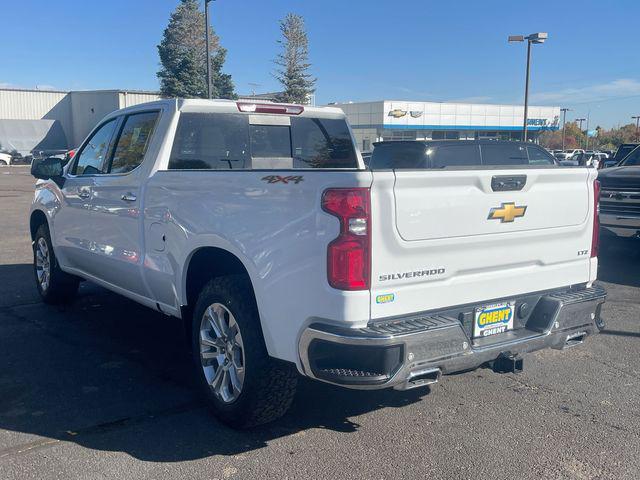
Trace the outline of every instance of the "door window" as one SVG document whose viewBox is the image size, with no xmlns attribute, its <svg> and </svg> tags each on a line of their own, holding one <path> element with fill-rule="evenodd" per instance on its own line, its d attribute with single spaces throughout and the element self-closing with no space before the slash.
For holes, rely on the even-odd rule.
<svg viewBox="0 0 640 480">
<path fill-rule="evenodd" d="M 531 146 L 526 146 L 530 165 L 546 165 L 555 164 L 554 157 L 544 150 L 540 148 Z"/>
<path fill-rule="evenodd" d="M 93 134 L 77 156 L 77 160 L 73 169 L 72 174 L 77 175 L 89 175 L 105 173 L 107 168 L 106 160 L 110 144 L 116 125 L 116 120 L 114 119 L 104 124 Z"/>
<path fill-rule="evenodd" d="M 147 112 L 129 115 L 125 121 L 115 147 L 111 163 L 110 173 L 126 173 L 131 171 L 138 167 L 142 162 L 155 126 L 159 113 L 157 112 Z"/>
</svg>

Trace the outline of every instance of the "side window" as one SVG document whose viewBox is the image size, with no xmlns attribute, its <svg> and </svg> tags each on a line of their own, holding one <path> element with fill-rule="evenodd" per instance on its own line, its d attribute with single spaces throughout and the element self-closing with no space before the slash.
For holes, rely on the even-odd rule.
<svg viewBox="0 0 640 480">
<path fill-rule="evenodd" d="M 113 119 L 101 126 L 91 137 L 77 156 L 77 160 L 73 168 L 72 174 L 77 175 L 88 175 L 105 173 L 107 168 L 105 163 L 111 141 L 117 121 Z"/>
<path fill-rule="evenodd" d="M 427 152 L 431 162 L 431 168 L 442 168 L 454 166 L 476 166 L 481 164 L 479 150 L 477 145 L 443 145 L 428 149 Z"/>
<path fill-rule="evenodd" d="M 169 169 L 210 169 L 223 170 L 248 168 L 250 164 L 248 117 L 240 114 L 202 113 L 187 113 L 181 114 L 169 162 Z"/>
<path fill-rule="evenodd" d="M 144 112 L 146 113 L 132 114 L 127 117 L 122 128 L 116 144 L 111 162 L 111 167 L 109 173 L 126 173 L 131 171 L 141 164 L 145 154 L 159 114 L 158 112 Z"/>
<path fill-rule="evenodd" d="M 494 145 L 488 144 L 482 145 L 482 165 L 527 165 L 529 161 L 525 147 L 518 144 L 504 144 L 503 143 Z"/>
<path fill-rule="evenodd" d="M 529 146 L 527 146 L 527 151 L 529 160 L 529 164 L 534 165 L 546 165 L 555 164 L 553 157 L 545 151 L 540 148 Z"/>
</svg>

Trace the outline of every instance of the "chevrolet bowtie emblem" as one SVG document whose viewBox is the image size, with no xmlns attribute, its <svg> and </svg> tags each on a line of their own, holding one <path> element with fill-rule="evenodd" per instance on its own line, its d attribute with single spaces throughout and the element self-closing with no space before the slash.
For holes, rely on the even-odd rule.
<svg viewBox="0 0 640 480">
<path fill-rule="evenodd" d="M 394 109 L 389 112 L 388 115 L 389 116 L 396 118 L 400 118 L 405 116 L 407 113 L 407 111 L 406 110 L 398 109 Z"/>
<path fill-rule="evenodd" d="M 528 206 L 517 206 L 512 201 L 507 203 L 502 203 L 500 207 L 495 207 L 490 210 L 488 218 L 489 220 L 494 219 L 499 219 L 503 223 L 508 223 L 513 222 L 515 218 L 524 217 L 527 207 Z"/>
</svg>

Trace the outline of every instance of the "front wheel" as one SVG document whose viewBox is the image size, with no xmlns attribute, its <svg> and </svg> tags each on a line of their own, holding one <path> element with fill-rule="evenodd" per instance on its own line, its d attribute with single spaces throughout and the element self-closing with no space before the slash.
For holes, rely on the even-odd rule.
<svg viewBox="0 0 640 480">
<path fill-rule="evenodd" d="M 68 302 L 74 297 L 78 289 L 79 283 L 79 279 L 62 271 L 59 266 L 52 245 L 48 225 L 44 224 L 37 229 L 33 245 L 34 257 L 34 270 L 37 288 L 44 302 L 50 304 L 56 304 Z"/>
<path fill-rule="evenodd" d="M 201 291 L 195 307 L 192 323 L 192 346 L 194 361 L 202 390 L 214 414 L 223 422 L 235 428 L 247 428 L 266 423 L 282 416 L 288 409 L 294 397 L 297 381 L 297 373 L 294 367 L 277 361 L 269 357 L 265 346 L 254 296 L 249 280 L 245 276 L 235 275 L 212 279 Z"/>
</svg>

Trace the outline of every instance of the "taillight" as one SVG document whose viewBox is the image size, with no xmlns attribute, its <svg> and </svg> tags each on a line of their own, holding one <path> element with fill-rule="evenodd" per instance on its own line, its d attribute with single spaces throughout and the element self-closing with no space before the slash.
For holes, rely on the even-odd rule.
<svg viewBox="0 0 640 480">
<path fill-rule="evenodd" d="M 368 188 L 335 188 L 324 191 L 322 199 L 322 209 L 339 219 L 340 225 L 340 232 L 337 238 L 330 242 L 327 251 L 327 272 L 329 284 L 334 288 L 344 290 L 367 290 L 370 286 L 370 193 Z"/>
<path fill-rule="evenodd" d="M 242 102 L 237 102 L 238 111 L 249 113 L 259 113 L 278 114 L 299 115 L 304 111 L 304 107 L 300 105 L 270 104 L 261 104 Z"/>
<path fill-rule="evenodd" d="M 598 180 L 594 180 L 594 204 L 593 202 L 594 210 L 594 215 L 592 236 L 591 257 L 593 258 L 598 256 L 599 242 L 599 232 L 600 228 L 599 219 L 599 210 L 600 188 L 600 183 Z"/>
<path fill-rule="evenodd" d="M 71 159 L 73 159 L 75 155 L 76 151 L 74 150 L 69 150 L 67 153 L 68 157 Z"/>
</svg>

